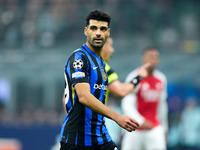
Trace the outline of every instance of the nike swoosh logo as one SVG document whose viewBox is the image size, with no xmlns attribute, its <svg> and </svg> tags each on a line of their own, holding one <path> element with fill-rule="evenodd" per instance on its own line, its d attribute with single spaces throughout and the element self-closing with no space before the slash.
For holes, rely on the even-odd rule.
<svg viewBox="0 0 200 150">
<path fill-rule="evenodd" d="M 94 70 L 98 68 L 98 65 L 97 67 L 93 67 Z"/>
</svg>

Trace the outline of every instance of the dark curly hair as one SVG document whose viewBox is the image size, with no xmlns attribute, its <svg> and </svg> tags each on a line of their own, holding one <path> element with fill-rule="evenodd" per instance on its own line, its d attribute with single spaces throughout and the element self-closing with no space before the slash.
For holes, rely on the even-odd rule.
<svg viewBox="0 0 200 150">
<path fill-rule="evenodd" d="M 107 13 L 101 10 L 94 10 L 90 12 L 86 18 L 86 26 L 90 25 L 89 24 L 89 22 L 91 19 L 99 21 L 104 21 L 108 23 L 108 28 L 110 23 L 111 18 Z"/>
</svg>

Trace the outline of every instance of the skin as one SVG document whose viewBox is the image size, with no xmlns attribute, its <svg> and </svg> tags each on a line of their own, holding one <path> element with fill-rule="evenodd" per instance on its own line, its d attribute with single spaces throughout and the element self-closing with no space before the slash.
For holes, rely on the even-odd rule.
<svg viewBox="0 0 200 150">
<path fill-rule="evenodd" d="M 122 98 L 129 94 L 129 93 L 133 91 L 134 87 L 135 86 L 131 83 L 123 83 L 118 80 L 116 80 L 114 81 L 108 85 L 108 88 L 112 94 L 113 94 L 117 97 Z M 110 58 L 114 52 L 113 43 L 113 42 L 112 38 L 109 37 L 106 42 L 102 49 L 102 53 L 101 55 L 104 60 L 104 61 L 109 62 Z M 138 74 L 139 75 L 142 77 L 146 77 L 147 75 L 147 71 L 146 71 L 150 64 L 148 63 L 146 63 L 139 69 Z"/>
<path fill-rule="evenodd" d="M 126 130 L 130 132 L 131 132 L 137 129 L 139 125 L 137 121 L 130 117 L 119 114 L 106 106 L 90 93 L 90 85 L 87 83 L 77 83 L 74 87 L 78 96 L 79 100 L 80 104 L 81 103 L 93 111 L 104 116 L 113 120 L 120 126 Z M 92 51 L 98 56 L 100 57 L 101 55 L 101 50 L 107 38 L 110 34 L 110 30 L 107 22 L 94 20 L 89 20 L 89 25 L 85 28 L 84 32 L 87 38 L 86 44 L 90 49 Z"/>
<path fill-rule="evenodd" d="M 102 51 L 101 55 L 105 62 L 109 62 L 112 55 L 115 51 L 113 47 L 113 39 L 109 37 L 108 37 L 105 44 L 104 45 L 102 49 Z"/>
<path fill-rule="evenodd" d="M 145 63 L 149 63 L 151 64 L 149 68 L 147 69 L 148 73 L 148 75 L 152 75 L 152 74 L 154 70 L 158 65 L 160 61 L 159 56 L 159 52 L 155 49 L 149 49 L 146 51 L 145 52 L 143 56 L 142 60 L 145 65 Z"/>
<path fill-rule="evenodd" d="M 107 38 L 110 34 L 110 28 L 108 27 L 108 23 L 103 21 L 91 20 L 90 19 L 89 24 L 87 27 L 86 26 L 84 32 L 87 37 L 86 45 L 90 48 L 90 50 L 96 54 L 96 55 L 100 57 L 102 48 L 105 43 Z"/>
</svg>

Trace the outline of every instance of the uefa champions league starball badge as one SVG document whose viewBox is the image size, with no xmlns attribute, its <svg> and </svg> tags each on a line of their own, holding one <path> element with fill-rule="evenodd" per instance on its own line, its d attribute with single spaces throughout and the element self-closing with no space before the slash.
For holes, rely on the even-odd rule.
<svg viewBox="0 0 200 150">
<path fill-rule="evenodd" d="M 76 69 L 81 69 L 83 66 L 83 61 L 80 59 L 78 59 L 73 62 L 73 67 Z"/>
</svg>

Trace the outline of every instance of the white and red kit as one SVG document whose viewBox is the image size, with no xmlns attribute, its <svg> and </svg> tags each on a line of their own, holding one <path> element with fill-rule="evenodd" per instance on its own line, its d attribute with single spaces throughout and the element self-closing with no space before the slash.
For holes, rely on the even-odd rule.
<svg viewBox="0 0 200 150">
<path fill-rule="evenodd" d="M 122 103 L 122 109 L 125 115 L 128 115 L 135 119 L 141 126 L 145 120 L 151 121 L 153 124 L 153 129 L 149 130 L 145 130 L 140 127 L 134 132 L 125 132 L 122 143 L 122 150 L 143 150 L 141 149 L 150 150 L 166 150 L 166 141 L 165 134 L 168 129 L 168 124 L 167 117 L 168 111 L 166 99 L 167 97 L 167 92 L 166 88 L 167 82 L 165 75 L 158 70 L 154 70 L 153 74 L 148 76 L 144 79 L 138 84 L 133 92 L 123 98 Z M 131 72 L 127 77 L 126 82 L 130 82 L 137 74 L 137 69 Z"/>
</svg>

